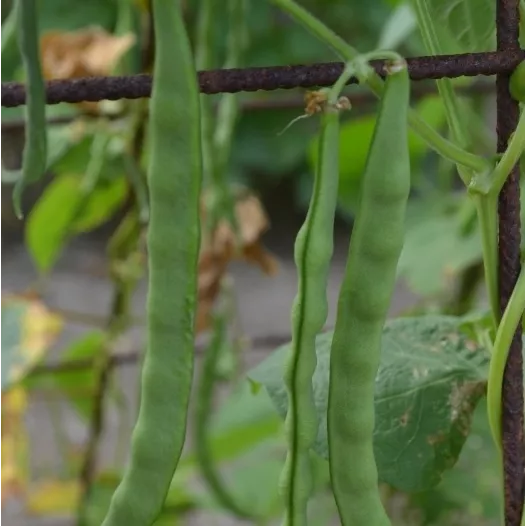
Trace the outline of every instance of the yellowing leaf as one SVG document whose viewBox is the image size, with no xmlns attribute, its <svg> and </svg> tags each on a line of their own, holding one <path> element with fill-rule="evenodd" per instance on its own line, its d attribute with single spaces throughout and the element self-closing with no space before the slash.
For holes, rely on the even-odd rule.
<svg viewBox="0 0 526 526">
<path fill-rule="evenodd" d="M 49 480 L 39 484 L 37 488 L 28 495 L 27 504 L 28 511 L 34 514 L 45 515 L 69 514 L 75 512 L 80 494 L 80 484 L 78 480 L 68 480 L 64 481 L 58 480 Z"/>
<path fill-rule="evenodd" d="M 2 394 L 1 439 L 1 486 L 2 494 L 1 499 L 2 505 L 9 499 L 23 496 L 25 492 L 27 483 L 28 445 L 28 440 L 23 418 L 27 405 L 27 395 L 24 389 L 20 387 L 16 387 Z"/>
<path fill-rule="evenodd" d="M 2 390 L 9 386 L 18 382 L 39 362 L 56 339 L 62 330 L 62 319 L 57 315 L 50 312 L 43 303 L 36 300 L 12 296 L 2 300 L 2 369 L 1 373 L 2 385 Z"/>
</svg>

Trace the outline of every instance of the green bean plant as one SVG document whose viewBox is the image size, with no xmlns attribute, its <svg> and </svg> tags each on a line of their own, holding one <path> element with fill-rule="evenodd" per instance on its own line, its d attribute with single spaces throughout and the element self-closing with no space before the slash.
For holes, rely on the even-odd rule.
<svg viewBox="0 0 526 526">
<path fill-rule="evenodd" d="M 214 99 L 199 93 L 196 70 L 241 67 L 248 47 L 250 0 L 201 1 L 195 17 L 196 38 L 189 37 L 186 1 L 153 0 L 147 14 L 154 34 L 153 85 L 150 103 L 126 106 L 122 123 L 115 125 L 105 116 L 82 124 L 89 131 L 77 146 L 87 160 L 83 178 L 56 177 L 28 217 L 27 240 L 42 276 L 52 269 L 65 240 L 98 226 L 129 198 L 131 202 L 108 244 L 111 276 L 115 286 L 111 316 L 105 332 L 72 347 L 71 354 L 83 356 L 87 349 L 97 357 L 89 386 L 99 394 L 105 387 L 111 364 L 110 348 L 130 324 L 130 297 L 148 266 L 147 347 L 141 367 L 140 405 L 125 469 L 114 481 L 102 507 L 95 512 L 94 467 L 104 397 L 79 408 L 97 430 L 82 465 L 78 525 L 147 526 L 181 519 L 186 511 L 209 507 L 261 526 L 280 520 L 284 526 L 326 525 L 333 515 L 342 526 L 439 525 L 437 516 L 400 517 L 395 511 L 395 495 L 422 500 L 434 490 L 457 462 L 476 419 L 478 403 L 486 397 L 487 423 L 499 460 L 492 477 L 502 488 L 502 385 L 509 348 L 517 330 L 524 331 L 524 268 L 504 312 L 500 310 L 498 280 L 498 195 L 513 169 L 524 160 L 524 61 L 510 77 L 510 93 L 521 103 L 519 122 L 504 154 L 492 152 L 485 133 L 463 115 L 476 110 L 456 93 L 456 84 L 448 78 L 437 81 L 438 96 L 412 106 L 408 63 L 396 49 L 401 40 L 385 32 L 378 49 L 361 53 L 295 0 L 268 0 L 275 10 L 315 36 L 345 64 L 335 85 L 307 92 L 305 114 L 293 121 L 289 135 L 307 122 L 318 130 L 314 140 L 304 146 L 314 171 L 307 212 L 293 247 L 298 289 L 291 310 L 291 341 L 273 352 L 232 386 L 227 403 L 214 415 L 220 360 L 231 339 L 229 329 L 236 316 L 230 277 L 223 279 L 193 399 L 198 269 L 202 235 L 212 238 L 223 220 L 239 235 L 230 174 L 240 114 L 239 96 L 228 93 Z M 464 273 L 456 312 L 445 303 L 436 311 L 420 308 L 388 320 L 397 281 L 410 267 L 410 249 L 418 249 L 412 195 L 431 186 L 440 206 L 454 189 L 452 166 L 463 193 L 453 205 L 458 236 L 477 231 L 472 268 Z M 17 215 L 21 215 L 21 193 L 28 184 L 40 180 L 49 166 L 66 171 L 72 153 L 48 147 L 44 85 L 38 45 L 38 12 L 35 0 L 19 0 L 8 19 L 1 49 L 7 48 L 17 29 L 28 89 L 26 138 L 21 173 L 3 175 L 16 183 L 13 196 Z M 491 41 L 495 24 L 484 22 L 456 39 L 443 28 L 459 27 L 441 23 L 457 13 L 447 1 L 413 0 L 403 3 L 408 34 L 418 27 L 423 46 L 430 56 L 455 52 L 452 41 L 479 50 Z M 352 227 L 333 330 L 325 331 L 330 309 L 327 291 L 334 249 L 335 222 L 346 196 L 342 189 L 343 160 L 356 146 L 351 134 L 366 136 L 367 143 L 353 176 Z M 226 477 L 217 463 L 259 448 L 264 450 L 264 470 Z M 356 116 L 345 88 L 353 77 L 379 100 L 373 119 Z M 120 0 L 115 32 L 126 32 L 135 22 L 131 1 Z M 434 151 L 436 182 L 417 175 L 415 158 Z M 217 51 L 219 7 L 226 11 L 225 57 Z M 208 499 L 190 490 L 190 471 L 205 483 Z M 478 283 L 483 280 L 488 304 L 473 310 Z M 49 211 L 60 209 L 59 218 L 47 232 L 40 227 Z M 440 107 L 442 120 L 432 124 L 424 117 L 430 107 Z M 117 72 L 132 70 L 136 57 L 132 52 L 118 65 Z M 195 446 L 184 452 L 189 427 Z M 383 60 L 382 76 L 371 65 L 372 60 Z M 512 524 L 500 509 L 497 523 Z M 204 200 L 207 220 L 202 229 L 201 207 Z M 28 376 L 27 385 L 38 385 L 38 379 Z M 242 492 L 252 482 L 255 493 Z"/>
</svg>

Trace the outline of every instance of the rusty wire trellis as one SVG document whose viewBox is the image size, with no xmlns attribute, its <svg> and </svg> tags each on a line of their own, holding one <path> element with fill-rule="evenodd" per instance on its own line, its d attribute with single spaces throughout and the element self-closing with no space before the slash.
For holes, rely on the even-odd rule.
<svg viewBox="0 0 526 526">
<path fill-rule="evenodd" d="M 497 0 L 497 52 L 411 58 L 407 59 L 412 80 L 434 79 L 459 76 L 496 75 L 497 131 L 497 152 L 503 152 L 518 122 L 519 107 L 509 94 L 508 83 L 510 74 L 525 57 L 519 45 L 519 21 L 518 0 Z M 503 455 L 505 498 L 505 526 L 519 526 L 524 504 L 525 475 L 524 438 L 524 386 L 521 329 L 518 328 L 512 343 L 504 374 L 503 393 Z M 218 70 L 198 72 L 201 93 L 211 94 L 230 92 L 303 88 L 332 85 L 342 72 L 343 63 L 326 63 L 322 64 Z M 514 168 L 499 197 L 499 283 L 501 310 L 508 302 L 520 271 L 520 248 L 521 234 L 520 211 L 520 182 L 518 167 Z M 47 103 L 94 101 L 143 98 L 150 96 L 152 80 L 148 74 L 124 77 L 96 77 L 68 80 L 54 80 L 47 83 Z M 14 107 L 25 104 L 25 87 L 19 83 L 2 83 L 2 107 Z M 383 73 L 382 61 L 375 61 L 374 66 L 379 75 Z M 115 363 L 128 360 L 116 357 Z"/>
<path fill-rule="evenodd" d="M 343 71 L 343 64 L 339 62 L 304 65 L 243 68 L 202 71 L 198 75 L 201 92 L 205 94 L 248 92 L 262 90 L 269 91 L 281 89 L 320 87 L 334 84 Z M 407 59 L 411 80 L 419 80 L 484 75 L 509 74 L 524 58 L 524 51 L 520 49 L 508 51 L 452 55 L 426 56 Z M 135 99 L 149 97 L 151 93 L 152 77 L 146 74 L 128 76 L 96 77 L 62 80 L 52 80 L 47 83 L 47 104 L 54 104 L 62 102 L 76 103 L 86 101 L 94 102 L 104 100 Z M 23 84 L 12 82 L 2 83 L 2 107 L 15 107 L 25 104 L 25 88 Z M 374 61 L 373 65 L 378 74 L 383 74 L 383 61 Z M 356 83 L 357 79 L 353 78 L 348 83 Z"/>
</svg>

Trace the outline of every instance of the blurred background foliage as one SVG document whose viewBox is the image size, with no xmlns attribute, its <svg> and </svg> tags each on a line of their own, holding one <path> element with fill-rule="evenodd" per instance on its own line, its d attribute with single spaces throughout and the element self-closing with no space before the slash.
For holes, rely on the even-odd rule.
<svg viewBox="0 0 526 526">
<path fill-rule="evenodd" d="M 144 198 L 141 188 L 148 157 L 145 101 L 104 101 L 100 103 L 49 105 L 49 176 L 27 196 L 26 208 L 32 209 L 23 225 L 26 247 L 41 278 L 49 274 L 69 240 L 109 225 L 113 236 L 108 248 L 111 272 L 122 293 L 144 275 L 143 248 L 134 243 L 129 251 L 129 236 L 139 228 L 127 212 Z M 97 392 L 97 371 L 36 372 L 34 367 L 54 344 L 60 324 L 35 295 L 3 298 L 2 311 L 2 422 L 2 502 L 22 493 L 32 515 L 74 515 L 81 490 L 74 475 L 83 463 L 82 453 L 67 445 L 64 450 L 66 468 L 60 478 L 29 485 L 27 446 L 21 438 L 27 391 L 38 388 L 55 388 L 64 393 L 83 422 L 89 421 L 94 401 L 77 393 Z M 439 158 L 412 132 L 409 137 L 413 175 L 413 193 L 407 219 L 407 240 L 398 271 L 419 299 L 413 313 L 437 312 L 462 315 L 485 306 L 482 294 L 481 250 L 474 206 L 464 193 L 452 165 Z M 281 135 L 277 135 L 290 121 L 303 113 L 303 90 L 237 94 L 241 108 L 228 165 L 228 181 L 248 187 L 274 218 L 278 207 L 292 208 L 299 216 L 305 212 L 311 189 L 318 128 L 316 118 L 300 120 Z M 151 72 L 153 54 L 148 0 L 40 0 L 40 30 L 44 71 L 48 78 Z M 247 384 L 233 381 L 231 355 L 226 350 L 223 375 L 235 385 L 215 418 L 209 435 L 215 461 L 221 464 L 231 489 L 239 499 L 256 507 L 271 521 L 280 513 L 276 482 L 282 463 L 281 423 L 265 394 L 252 395 Z M 499 502 L 495 457 L 486 423 L 484 402 L 475 411 L 473 428 L 458 463 L 435 489 L 411 496 L 385 487 L 386 500 L 396 525 L 497 525 Z M 395 49 L 405 56 L 426 55 L 409 2 L 402 0 L 303 0 L 302 4 L 361 51 L 382 47 Z M 248 1 L 248 46 L 241 67 L 298 64 L 338 60 L 328 48 L 265 1 Z M 347 90 L 354 107 L 344 118 L 340 141 L 340 223 L 347 227 L 352 220 L 375 118 L 376 102 L 361 88 L 355 85 Z M 454 79 L 470 129 L 470 149 L 488 155 L 494 151 L 492 80 L 481 78 Z M 159 524 L 182 524 L 187 513 L 199 509 L 219 516 L 224 513 L 207 491 L 192 484 L 199 475 L 191 452 L 184 457 Z M 444 54 L 488 50 L 494 46 L 492 1 L 465 0 L 468 4 L 489 7 L 472 10 L 484 39 L 474 43 L 459 37 L 462 20 L 454 17 L 438 27 Z M 3 167 L 14 168 L 20 164 L 24 109 L 2 108 Z M 11 1 L 2 0 L 2 81 L 24 79 L 14 31 L 9 31 Z M 447 136 L 444 108 L 430 81 L 413 84 L 414 106 L 427 122 Z M 120 473 L 116 470 L 101 473 L 94 479 L 88 510 L 89 524 L 99 524 Z M 108 344 L 107 331 L 94 331 L 71 343 L 63 352 L 64 359 L 96 359 L 101 348 Z M 322 525 L 335 506 L 326 489 L 329 481 L 326 463 L 319 459 L 318 490 L 312 511 Z M 215 21 L 213 68 L 220 68 L 224 62 L 228 28 L 227 9 L 219 9 Z M 11 183 L 3 173 L 3 233 L 15 227 L 9 213 Z M 185 15 L 194 41 L 200 2 L 185 1 Z M 268 226 L 255 207 L 249 215 L 260 237 Z M 438 16 L 463 0 L 435 0 Z M 38 337 L 26 343 L 38 319 Z M 115 388 L 111 401 L 124 412 Z M 269 273 L 268 261 L 256 260 Z M 254 247 L 254 239 L 246 239 L 246 248 Z M 274 220 L 273 229 L 286 228 Z M 215 105 L 221 95 L 209 97 Z M 123 321 L 109 320 L 110 327 Z"/>
</svg>

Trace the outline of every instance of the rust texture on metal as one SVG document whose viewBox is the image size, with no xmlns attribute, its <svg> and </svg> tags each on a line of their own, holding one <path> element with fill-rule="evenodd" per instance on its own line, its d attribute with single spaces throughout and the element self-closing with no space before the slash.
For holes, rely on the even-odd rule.
<svg viewBox="0 0 526 526">
<path fill-rule="evenodd" d="M 525 464 L 524 409 L 524 387 L 522 345 L 520 326 L 514 335 L 504 373 L 502 403 L 503 454 L 505 501 L 505 526 L 520 526 L 524 504 L 525 484 Z M 504 311 L 519 275 L 521 266 L 520 256 L 521 230 L 520 182 L 519 167 L 515 166 L 499 196 L 499 285 L 501 310 Z M 519 106 L 509 93 L 509 72 L 498 72 L 496 81 L 497 99 L 497 152 L 503 152 L 506 148 L 510 137 L 517 125 L 519 117 Z M 519 51 L 519 19 L 518 0 L 497 0 L 497 51 L 513 54 Z"/>
<path fill-rule="evenodd" d="M 336 62 L 316 64 L 203 71 L 198 73 L 201 92 L 207 94 L 246 92 L 262 90 L 268 91 L 280 89 L 304 88 L 330 86 L 338 79 L 343 69 L 343 63 Z M 490 75 L 511 72 L 524 58 L 524 52 L 518 48 L 513 51 L 408 58 L 407 62 L 412 80 L 436 79 L 447 77 L 451 78 L 463 76 Z M 47 83 L 47 104 L 54 104 L 62 102 L 75 103 L 85 101 L 92 101 L 145 98 L 151 95 L 152 79 L 150 75 L 141 74 L 132 76 L 96 77 L 62 80 L 52 80 Z M 5 81 L 2 85 L 2 107 L 15 107 L 25 104 L 25 88 L 23 84 Z M 383 74 L 383 61 L 375 61 L 373 65 L 379 74 Z M 355 83 L 357 79 L 351 79 L 348 83 Z"/>
</svg>

